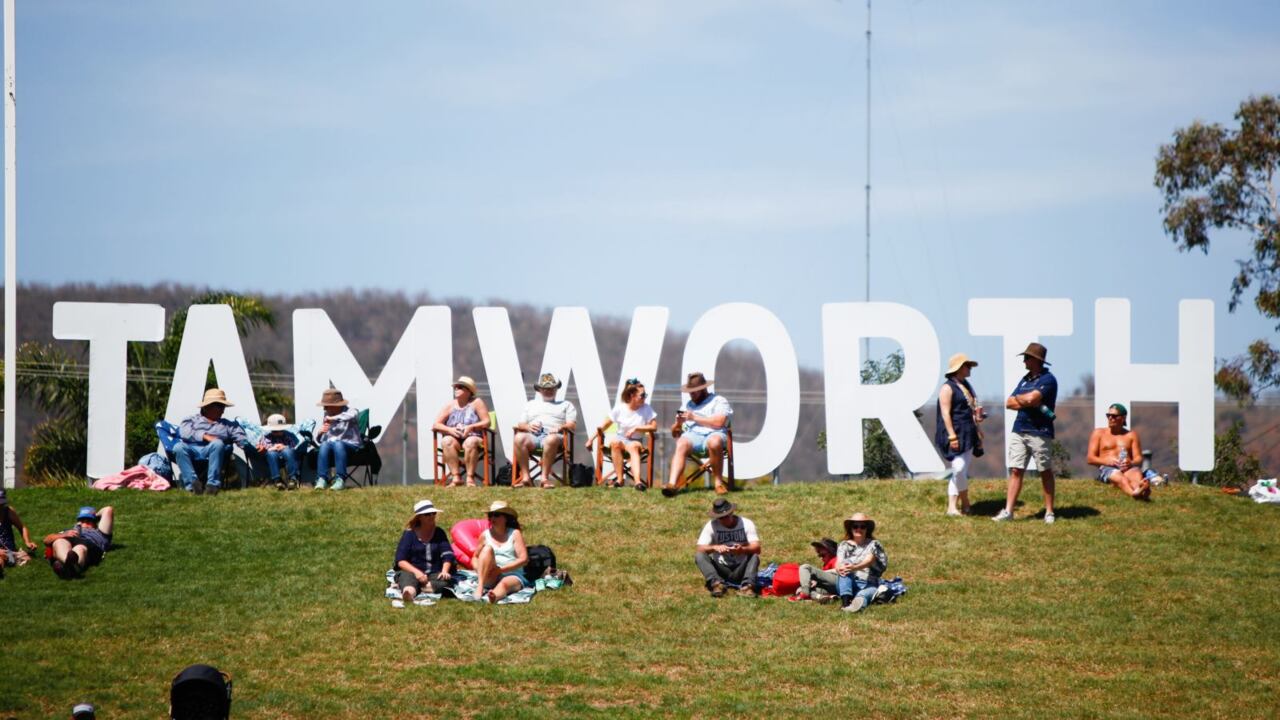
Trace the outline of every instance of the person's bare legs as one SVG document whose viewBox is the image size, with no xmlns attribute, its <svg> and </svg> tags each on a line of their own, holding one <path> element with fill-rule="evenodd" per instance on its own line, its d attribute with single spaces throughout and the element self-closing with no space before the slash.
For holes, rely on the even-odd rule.
<svg viewBox="0 0 1280 720">
<path fill-rule="evenodd" d="M 624 454 L 623 441 L 620 439 L 614 439 L 610 444 L 609 448 L 615 476 L 612 485 L 621 486 L 624 481 L 624 462 L 623 458 Z"/>
<path fill-rule="evenodd" d="M 540 461 L 542 476 L 541 484 L 543 488 L 554 487 L 551 472 L 551 468 L 560 456 L 563 437 L 559 433 L 545 435 L 543 442 L 543 451 Z"/>
<path fill-rule="evenodd" d="M 528 433 L 521 432 L 516 434 L 513 443 L 515 447 L 515 461 L 512 481 L 513 486 L 522 486 L 531 484 L 529 469 L 529 459 L 534 446 L 533 436 Z"/>
<path fill-rule="evenodd" d="M 716 493 L 727 492 L 728 488 L 723 479 L 723 463 L 725 452 L 725 441 L 723 436 L 719 434 L 713 434 L 708 437 L 706 444 L 711 465 Z"/>
<path fill-rule="evenodd" d="M 113 532 L 114 520 L 114 508 L 111 506 L 105 506 L 98 513 L 98 529 L 103 533 L 109 535 Z"/>
<path fill-rule="evenodd" d="M 1024 470 L 1020 468 L 1009 468 L 1009 478 L 1007 490 L 1006 505 L 1005 509 L 1009 514 L 1013 514 L 1013 510 L 1023 485 Z"/>
<path fill-rule="evenodd" d="M 417 588 L 411 585 L 402 589 L 402 600 L 407 603 L 412 601 L 415 597 L 417 593 Z"/>
<path fill-rule="evenodd" d="M 641 458 L 640 454 L 641 448 L 641 444 L 636 441 L 626 443 L 626 449 L 631 461 L 631 469 L 633 485 L 638 486 L 644 484 L 641 478 Z M 621 472 L 619 475 L 619 484 L 623 483 L 622 482 Z"/>
<path fill-rule="evenodd" d="M 55 560 L 65 563 L 71 550 L 72 546 L 70 541 L 64 538 L 59 538 L 53 542 L 52 547 L 53 555 Z"/>
<path fill-rule="evenodd" d="M 1145 499 L 1149 497 L 1150 487 L 1149 482 L 1144 478 L 1141 470 L 1135 467 L 1131 467 L 1123 472 L 1123 476 L 1127 486 L 1126 491 L 1129 495 L 1135 499 Z M 1119 475 L 1122 473 L 1117 472 L 1113 476 Z"/>
<path fill-rule="evenodd" d="M 480 550 L 472 559 L 473 567 L 477 575 L 477 585 L 474 597 L 480 600 L 484 595 L 484 589 L 486 585 L 494 583 L 500 574 L 495 563 L 493 549 L 486 544 Z"/>
<path fill-rule="evenodd" d="M 450 436 L 445 436 L 441 441 L 445 465 L 450 477 L 448 484 L 450 486 L 458 486 L 462 484 L 461 472 L 459 454 L 459 443 L 456 437 Z"/>
<path fill-rule="evenodd" d="M 677 441 L 672 456 L 668 485 L 678 489 L 680 480 L 687 460 L 688 455 L 691 451 L 692 447 L 690 442 L 685 436 L 681 436 Z"/>
<path fill-rule="evenodd" d="M 1047 468 L 1042 468 L 1040 471 L 1041 481 L 1044 495 L 1045 509 L 1046 515 L 1054 515 L 1055 486 L 1055 479 L 1053 471 Z"/>
<path fill-rule="evenodd" d="M 469 488 L 477 486 L 476 467 L 479 460 L 481 444 L 481 438 L 473 436 L 465 439 L 463 443 L 464 460 L 466 471 L 466 484 Z"/>
<path fill-rule="evenodd" d="M 1123 472 L 1117 469 L 1109 477 L 1110 484 L 1117 489 L 1132 497 L 1134 494 L 1134 489 L 1128 476 Z"/>
<path fill-rule="evenodd" d="M 500 578 L 490 591 L 493 602 L 497 602 L 507 596 L 522 589 L 523 585 L 519 578 L 510 576 Z"/>
</svg>

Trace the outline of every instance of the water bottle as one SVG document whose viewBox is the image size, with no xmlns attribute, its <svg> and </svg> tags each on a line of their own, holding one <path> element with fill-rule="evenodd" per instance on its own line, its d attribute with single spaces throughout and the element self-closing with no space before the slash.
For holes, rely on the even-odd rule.
<svg viewBox="0 0 1280 720">
<path fill-rule="evenodd" d="M 1042 414 L 1050 420 L 1055 420 L 1056 416 L 1055 412 L 1048 405 L 1042 405 L 1037 408 Z"/>
<path fill-rule="evenodd" d="M 1127 448 L 1121 448 L 1119 452 L 1118 459 L 1118 465 L 1123 465 L 1127 463 L 1129 459 L 1129 456 Z"/>
</svg>

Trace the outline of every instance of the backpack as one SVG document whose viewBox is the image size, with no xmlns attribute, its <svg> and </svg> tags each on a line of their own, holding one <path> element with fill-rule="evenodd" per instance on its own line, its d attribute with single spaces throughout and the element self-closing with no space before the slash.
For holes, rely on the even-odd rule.
<svg viewBox="0 0 1280 720">
<path fill-rule="evenodd" d="M 512 482 L 512 476 L 513 468 L 512 464 L 508 462 L 498 469 L 494 482 L 495 486 L 511 486 Z"/>
<path fill-rule="evenodd" d="M 595 482 L 595 475 L 594 471 L 591 467 L 581 463 L 574 463 L 570 468 L 569 486 L 575 488 L 592 487 Z"/>
<path fill-rule="evenodd" d="M 532 545 L 527 548 L 528 562 L 524 568 L 525 576 L 531 583 L 542 577 L 549 571 L 554 571 L 556 567 L 556 560 L 554 552 L 546 545 Z"/>
</svg>

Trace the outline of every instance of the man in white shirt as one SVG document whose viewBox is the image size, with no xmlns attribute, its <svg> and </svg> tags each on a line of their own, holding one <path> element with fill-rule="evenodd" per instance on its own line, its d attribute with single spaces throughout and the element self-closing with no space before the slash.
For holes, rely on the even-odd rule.
<svg viewBox="0 0 1280 720">
<path fill-rule="evenodd" d="M 708 388 L 715 383 L 698 371 L 689 374 L 681 391 L 690 395 L 689 400 L 678 413 L 670 431 L 677 441 L 672 457 L 668 483 L 662 490 L 663 496 L 672 497 L 684 486 L 684 466 L 690 454 L 706 454 L 710 459 L 716 494 L 726 494 L 729 489 L 723 478 L 723 464 L 728 437 L 726 430 L 733 412 L 730 402 L 717 394 L 708 392 Z"/>
<path fill-rule="evenodd" d="M 562 383 L 553 374 L 547 373 L 541 376 L 535 386 L 538 396 L 528 402 L 520 422 L 515 426 L 514 449 L 515 461 L 513 470 L 512 487 L 532 486 L 529 468 L 530 457 L 535 450 L 540 449 L 541 487 L 548 488 L 555 487 L 549 470 L 565 447 L 562 431 L 576 429 L 577 412 L 573 405 L 565 400 L 556 400 L 556 394 Z"/>
<path fill-rule="evenodd" d="M 706 586 L 712 597 L 722 597 L 726 592 L 726 585 L 734 585 L 742 597 L 753 597 L 761 549 L 761 545 L 755 524 L 751 520 L 736 515 L 736 506 L 725 498 L 717 498 L 708 514 L 711 519 L 706 523 L 698 539 L 695 563 L 704 576 Z"/>
</svg>

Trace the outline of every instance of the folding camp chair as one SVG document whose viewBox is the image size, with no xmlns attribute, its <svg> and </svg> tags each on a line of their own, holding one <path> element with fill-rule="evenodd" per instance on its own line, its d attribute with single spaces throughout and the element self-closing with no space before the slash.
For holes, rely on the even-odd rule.
<svg viewBox="0 0 1280 720">
<path fill-rule="evenodd" d="M 562 438 L 560 457 L 551 465 L 550 472 L 552 484 L 569 484 L 570 472 L 574 462 L 575 436 L 574 430 L 567 428 L 561 428 L 559 432 Z M 542 448 L 534 448 L 530 454 L 530 460 L 533 464 L 529 472 L 530 484 L 539 484 L 542 475 L 540 459 L 544 456 Z M 555 471 L 558 465 L 560 469 L 559 472 Z"/>
<path fill-rule="evenodd" d="M 483 464 L 483 473 L 480 478 L 484 486 L 493 486 L 496 471 L 495 462 L 497 419 L 496 411 L 489 411 L 490 426 L 481 431 L 481 460 Z M 434 485 L 444 485 L 447 480 L 448 469 L 444 461 L 444 451 L 442 445 L 442 440 L 446 434 L 433 428 L 432 433 L 433 437 L 434 477 Z"/>
<path fill-rule="evenodd" d="M 701 476 L 706 477 L 705 482 L 709 483 L 714 476 L 709 452 L 696 453 L 691 451 L 686 458 L 686 466 L 691 459 L 697 467 L 680 476 L 676 487 L 677 491 L 684 488 L 693 480 Z M 734 458 L 733 451 L 733 435 L 730 421 L 726 423 L 723 429 L 726 434 L 724 461 L 725 467 L 724 476 L 728 490 L 735 490 Z"/>
<path fill-rule="evenodd" d="M 356 419 L 361 439 L 361 446 L 347 454 L 347 474 L 339 476 L 345 482 L 350 482 L 360 486 L 371 486 L 377 484 L 382 462 L 375 441 L 382 431 L 382 426 L 369 426 L 369 409 L 360 410 Z M 308 452 L 305 459 L 307 466 L 315 469 L 318 459 L 318 452 Z M 300 434 L 310 443 L 318 448 L 319 444 L 309 430 L 303 430 Z M 356 475 L 357 470 L 364 470 L 358 479 Z"/>
<path fill-rule="evenodd" d="M 630 475 L 630 454 L 623 449 L 623 468 L 612 467 L 613 463 L 606 452 L 604 438 L 617 430 L 617 423 L 613 423 L 603 430 L 597 429 L 595 445 L 595 467 L 596 485 L 602 485 L 615 479 L 620 483 L 625 482 L 625 477 Z M 654 471 L 653 460 L 655 441 L 655 432 L 644 432 L 645 439 L 641 441 L 640 460 L 642 465 L 641 474 L 647 487 L 652 487 Z M 604 462 L 609 459 L 611 469 L 608 473 L 604 473 Z"/>
<path fill-rule="evenodd" d="M 180 439 L 178 426 L 162 419 L 153 424 L 160 444 L 159 452 L 170 462 L 175 482 L 181 486 L 181 472 L 174 453 L 174 448 Z M 238 477 L 241 490 L 246 488 L 254 473 L 252 464 L 244 449 L 237 445 L 232 445 L 223 466 L 223 487 L 232 468 Z M 202 482 L 207 473 L 207 460 L 193 459 L 193 465 Z"/>
</svg>

